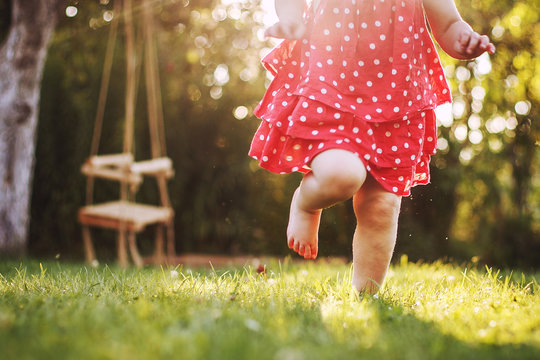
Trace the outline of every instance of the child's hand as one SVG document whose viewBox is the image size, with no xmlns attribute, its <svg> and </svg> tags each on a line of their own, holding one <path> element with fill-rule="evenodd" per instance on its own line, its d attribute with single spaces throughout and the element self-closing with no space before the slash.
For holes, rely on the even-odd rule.
<svg viewBox="0 0 540 360">
<path fill-rule="evenodd" d="M 495 46 L 490 42 L 489 38 L 485 35 L 481 35 L 470 29 L 465 28 L 460 32 L 454 45 L 454 50 L 460 55 L 464 58 L 469 59 L 475 58 L 479 56 L 486 51 L 490 54 L 495 54 Z"/>
<path fill-rule="evenodd" d="M 280 38 L 290 40 L 296 40 L 300 38 L 304 35 L 306 29 L 304 23 L 295 19 L 285 19 L 284 21 L 282 20 L 273 25 L 265 31 L 265 36 L 270 37 Z"/>
</svg>

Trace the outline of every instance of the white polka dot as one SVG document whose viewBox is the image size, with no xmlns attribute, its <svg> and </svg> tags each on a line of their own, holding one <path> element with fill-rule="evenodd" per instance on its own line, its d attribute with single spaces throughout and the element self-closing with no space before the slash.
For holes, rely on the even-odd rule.
<svg viewBox="0 0 540 360">
<path fill-rule="evenodd" d="M 401 161 L 398 157 L 396 160 L 395 158 L 395 163 L 398 164 L 402 163 L 401 162 Z"/>
<path fill-rule="evenodd" d="M 398 147 L 397 149 L 397 146 L 393 145 L 395 146 L 392 146 L 391 150 L 392 148 L 392 151 L 395 151 L 393 152 L 397 151 Z"/>
<path fill-rule="evenodd" d="M 397 193 L 398 189 L 397 187 L 393 187 L 392 189 L 394 193 Z"/>
<path fill-rule="evenodd" d="M 323 112 L 323 108 L 322 107 L 318 107 L 317 109 L 317 113 L 321 114 Z"/>
<path fill-rule="evenodd" d="M 317 130 L 313 130 L 312 133 L 312 135 L 316 135 L 320 132 Z"/>
</svg>

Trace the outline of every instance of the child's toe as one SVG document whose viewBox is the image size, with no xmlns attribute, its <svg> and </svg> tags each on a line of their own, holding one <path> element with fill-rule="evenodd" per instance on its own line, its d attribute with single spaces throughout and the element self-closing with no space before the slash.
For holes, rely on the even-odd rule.
<svg viewBox="0 0 540 360">
<path fill-rule="evenodd" d="M 303 256 L 306 259 L 311 259 L 312 255 L 311 248 L 310 246 L 306 246 L 305 249 Z"/>
</svg>

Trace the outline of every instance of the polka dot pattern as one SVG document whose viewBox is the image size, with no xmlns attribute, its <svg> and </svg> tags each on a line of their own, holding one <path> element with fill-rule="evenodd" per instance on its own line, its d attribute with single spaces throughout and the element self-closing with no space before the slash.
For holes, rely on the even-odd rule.
<svg viewBox="0 0 540 360">
<path fill-rule="evenodd" d="M 435 152 L 436 124 L 433 108 L 452 99 L 435 48 L 427 29 L 420 0 L 321 0 L 319 7 L 306 13 L 306 37 L 296 41 L 284 41 L 263 59 L 263 64 L 275 76 L 254 114 L 263 120 L 254 138 L 249 154 L 258 160 L 263 168 L 279 173 L 297 171 L 308 172 L 310 160 L 322 151 L 333 148 L 346 149 L 358 155 L 364 162 L 369 172 L 389 191 L 401 195 L 408 195 L 412 186 L 429 181 L 429 157 Z"/>
</svg>

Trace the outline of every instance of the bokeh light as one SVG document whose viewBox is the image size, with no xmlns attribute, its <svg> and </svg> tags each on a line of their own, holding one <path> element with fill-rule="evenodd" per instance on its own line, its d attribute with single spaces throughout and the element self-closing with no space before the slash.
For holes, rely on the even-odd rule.
<svg viewBox="0 0 540 360">
<path fill-rule="evenodd" d="M 71 18 L 76 16 L 78 12 L 78 11 L 77 7 L 73 6 L 67 6 L 65 12 L 66 16 Z"/>
</svg>

